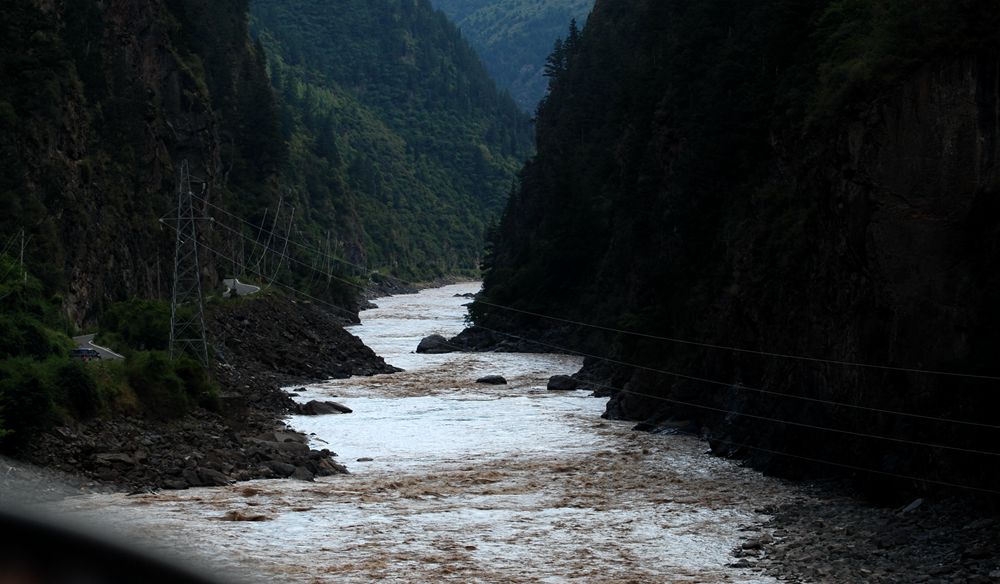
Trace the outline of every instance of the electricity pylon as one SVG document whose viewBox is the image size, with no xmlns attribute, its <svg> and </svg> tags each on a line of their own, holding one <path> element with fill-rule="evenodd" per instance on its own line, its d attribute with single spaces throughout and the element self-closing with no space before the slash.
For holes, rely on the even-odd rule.
<svg viewBox="0 0 1000 584">
<path fill-rule="evenodd" d="M 198 359 L 207 370 L 209 366 L 207 341 L 205 329 L 203 299 L 201 284 L 196 223 L 188 162 L 184 160 L 181 165 L 178 186 L 178 194 L 174 278 L 171 309 L 171 321 L 169 350 L 171 359 L 176 360 L 184 351 Z"/>
</svg>

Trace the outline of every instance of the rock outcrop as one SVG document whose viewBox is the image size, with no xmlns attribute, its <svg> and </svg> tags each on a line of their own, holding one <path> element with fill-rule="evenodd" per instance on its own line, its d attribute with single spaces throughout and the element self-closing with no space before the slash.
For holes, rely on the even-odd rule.
<svg viewBox="0 0 1000 584">
<path fill-rule="evenodd" d="M 284 296 L 275 296 L 245 301 L 225 302 L 213 307 L 208 316 L 210 336 L 215 354 L 220 364 L 219 375 L 229 386 L 239 386 L 242 380 L 264 381 L 276 386 L 288 385 L 305 380 L 319 381 L 345 378 L 355 375 L 372 375 L 396 372 L 400 369 L 388 365 L 369 348 L 343 328 L 344 320 L 315 304 L 300 302 Z"/>
<path fill-rule="evenodd" d="M 564 62 L 553 61 L 551 91 L 538 110 L 538 153 L 525 168 L 494 239 L 483 291 L 470 310 L 477 324 L 506 336 L 595 355 L 578 377 L 612 398 L 607 413 L 655 428 L 668 421 L 697 421 L 718 454 L 741 456 L 772 471 L 793 474 L 850 472 L 880 490 L 910 489 L 915 483 L 895 476 L 925 478 L 922 488 L 941 483 L 990 488 L 1000 477 L 986 447 L 1000 400 L 996 387 L 1000 313 L 990 293 L 1000 287 L 1000 78 L 998 12 L 947 2 L 935 3 L 903 24 L 901 12 L 874 23 L 860 10 L 833 27 L 808 9 L 792 13 L 780 2 L 726 5 L 733 27 L 712 27 L 722 0 L 693 3 L 671 0 L 630 5 L 598 0 L 583 35 Z M 933 48 L 891 41 L 889 31 L 943 20 L 953 24 Z M 861 61 L 881 72 L 879 76 L 854 76 Z M 851 52 L 885 42 L 884 54 Z"/>
</svg>

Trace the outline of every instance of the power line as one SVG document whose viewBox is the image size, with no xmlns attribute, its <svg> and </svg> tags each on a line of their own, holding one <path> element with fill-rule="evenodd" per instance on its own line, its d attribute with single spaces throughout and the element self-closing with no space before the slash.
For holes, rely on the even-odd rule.
<svg viewBox="0 0 1000 584">
<path fill-rule="evenodd" d="M 749 386 L 739 385 L 738 388 L 745 391 L 803 401 L 891 415 L 903 416 L 918 419 L 995 429 L 1000 429 L 1000 425 L 996 425 L 932 416 L 879 408 L 786 393 L 777 392 Z M 579 354 L 629 367 L 672 376 L 684 379 L 728 387 L 733 387 L 732 383 L 689 375 L 677 372 L 664 370 L 594 355 Z M 290 260 L 312 270 L 362 290 L 366 290 L 364 286 L 344 280 L 326 272 L 321 271 L 314 267 L 289 256 Z M 527 313 L 536 316 L 558 320 L 563 320 L 555 317 L 551 317 L 490 303 L 482 302 L 488 305 Z M 574 321 L 563 321 L 566 322 L 613 331 L 618 330 Z M 226 225 L 216 222 L 223 227 L 243 237 L 249 239 L 245 234 Z M 392 276 L 388 278 L 407 285 L 413 285 L 405 280 Z M 710 345 L 714 348 L 729 348 L 714 345 Z M 702 343 L 689 342 L 689 344 L 699 345 Z M 310 249 L 308 246 L 300 245 L 299 247 Z M 498 334 L 508 334 L 497 331 L 492 331 Z M 764 351 L 756 353 L 767 355 Z M 654 338 L 665 339 L 665 337 L 652 337 Z M 234 215 L 227 213 L 235 218 L 240 219 Z M 554 347 L 560 350 L 565 349 Z M 292 244 L 297 244 L 293 240 Z"/>
<path fill-rule="evenodd" d="M 869 473 L 942 486 L 986 493 L 994 495 L 1000 495 L 1000 491 L 981 487 L 943 481 L 922 477 L 918 477 L 885 471 L 822 459 L 804 456 L 731 441 L 717 438 L 717 442 L 729 445 L 763 452 L 775 455 L 793 458 L 862 472 Z"/>
<path fill-rule="evenodd" d="M 481 325 L 476 326 L 493 333 L 515 338 L 557 350 L 595 359 L 606 362 L 646 371 L 703 383 L 768 395 L 854 409 L 869 411 L 877 413 L 901 416 L 940 422 L 966 425 L 994 429 L 1000 429 L 1000 425 L 990 424 L 932 416 L 879 408 L 792 394 L 777 392 L 740 384 L 690 375 L 673 371 L 655 368 L 574 350 L 488 328 Z"/>
<path fill-rule="evenodd" d="M 733 415 L 747 417 L 777 424 L 787 424 L 822 431 L 846 434 L 870 439 L 883 440 L 923 447 L 957 451 L 966 453 L 1000 457 L 1000 453 L 922 442 L 820 426 L 750 414 L 708 406 L 601 384 L 588 383 L 592 386 L 670 403 Z M 859 471 L 954 488 L 959 488 L 1000 495 L 1000 491 L 920 477 L 906 475 L 782 452 L 748 444 L 743 444 L 719 439 L 718 442 L 753 450 Z M 481 327 L 485 330 L 505 336 L 522 340 L 564 352 L 629 366 L 633 365 L 598 356 L 584 353 L 556 345 L 550 344 L 487 328 Z M 291 286 L 275 283 L 279 286 L 316 302 L 347 313 L 353 317 L 354 313 L 328 302 L 310 295 Z M 223 259 L 232 260 L 224 254 L 205 244 L 197 242 L 200 246 Z M 682 374 L 651 369 L 658 372 L 691 378 Z M 694 378 L 695 380 L 722 383 L 717 381 Z M 461 347 L 447 342 L 450 347 L 461 349 Z M 943 419 L 931 418 L 940 421 L 963 422 Z M 884 411 L 904 415 L 911 415 L 899 412 Z"/>
<path fill-rule="evenodd" d="M 991 456 L 1000 456 L 1000 452 L 987 451 L 916 441 L 854 431 L 827 427 L 786 420 L 709 406 L 686 401 L 627 390 L 596 384 L 591 384 L 596 386 L 681 405 L 727 414 L 825 431 L 851 435 L 859 437 L 885 440 L 927 447 L 938 448 Z M 486 330 L 568 353 L 623 365 L 621 362 L 547 343 L 541 342 L 511 334 L 482 327 Z M 650 369 L 651 371 L 718 384 L 725 383 L 713 380 L 706 380 L 660 370 Z"/>
<path fill-rule="evenodd" d="M 908 373 L 955 377 L 995 381 L 1000 381 L 1000 376 L 985 375 L 948 371 L 865 363 L 751 349 L 710 343 L 694 340 L 649 334 L 547 315 L 476 299 L 482 305 L 572 325 L 642 338 L 719 350 L 777 358 L 810 362 Z M 205 203 L 242 222 L 253 227 L 248 221 L 200 197 Z M 320 250 L 291 240 L 291 244 L 316 253 L 323 254 Z M 364 271 L 364 267 L 340 258 L 331 258 L 337 261 Z M 410 287 L 413 283 L 391 275 L 384 276 Z"/>
<path fill-rule="evenodd" d="M 477 300 L 480 304 L 504 310 L 572 325 L 632 336 L 674 343 L 762 356 L 820 363 L 912 373 L 1000 381 L 1000 376 L 994 376 L 945 371 L 902 367 L 846 361 L 748 349 L 677 338 L 661 336 L 620 329 L 551 316 L 492 303 L 482 300 Z"/>
<path fill-rule="evenodd" d="M 974 486 L 891 472 L 801 455 L 770 449 L 759 446 L 722 439 L 715 439 L 716 442 L 733 446 L 762 452 L 770 454 L 803 460 L 819 464 L 842 468 L 867 473 L 947 487 L 981 492 L 1000 496 L 1000 491 L 992 489 Z M 661 401 L 677 402 L 664 397 L 595 383 L 588 383 L 587 386 L 615 391 Z M 529 339 L 524 339 L 520 337 L 499 331 L 490 331 L 503 335 L 517 338 L 541 345 L 572 352 L 568 349 L 557 347 Z M 445 344 L 461 351 L 462 347 L 446 342 Z M 931 446 L 920 443 L 913 443 L 920 446 Z M 814 428 L 824 430 L 833 430 L 820 427 Z M 777 420 L 770 420 L 774 422 L 787 423 Z M 687 404 L 696 407 L 701 407 L 696 404 Z M 1000 453 L 986 453 L 995 456 Z M 728 413 L 739 414 L 738 412 L 726 412 Z"/>
<path fill-rule="evenodd" d="M 256 229 L 257 227 L 243 218 L 204 198 L 195 196 L 207 205 L 235 219 L 240 222 Z M 322 255 L 322 251 L 307 245 L 294 241 L 289 238 L 283 238 L 292 245 Z M 341 258 L 330 256 L 330 259 L 361 270 L 366 273 L 368 269 Z M 278 239 L 282 239 L 279 234 Z"/>
<path fill-rule="evenodd" d="M 267 240 L 262 250 L 261 255 L 258 259 L 255 267 L 259 270 L 265 257 L 267 252 L 270 248 L 270 244 L 276 228 L 281 208 L 283 201 L 283 197 L 279 197 L 279 199 L 274 216 L 271 230 L 269 231 Z M 262 220 L 262 227 L 264 222 Z"/>
<path fill-rule="evenodd" d="M 0 252 L 0 256 L 4 255 L 10 248 L 13 243 L 20 235 L 21 231 L 12 235 L 7 241 L 3 248 Z"/>
<path fill-rule="evenodd" d="M 286 259 L 290 262 L 298 264 L 311 270 L 314 270 L 330 279 L 336 280 L 348 285 L 362 290 L 366 290 L 365 286 L 340 277 L 330 272 L 323 271 L 290 255 L 285 255 Z M 231 227 L 219 221 L 213 221 L 213 224 L 218 226 L 248 241 L 254 240 L 241 231 Z M 251 273 L 259 274 L 251 269 Z M 263 276 L 266 280 L 269 276 Z M 295 242 L 290 243 L 295 244 Z"/>
<path fill-rule="evenodd" d="M 274 282 L 274 285 L 286 289 L 307 299 L 329 307 L 342 312 L 353 318 L 357 316 L 355 313 L 337 305 L 322 299 L 313 296 L 305 292 L 279 282 Z M 205 249 L 209 252 L 222 259 L 230 262 L 234 259 L 202 242 L 198 241 L 197 245 Z M 268 276 L 260 272 L 250 270 L 250 273 L 265 280 Z M 176 230 L 176 227 L 170 226 L 171 228 Z"/>
<path fill-rule="evenodd" d="M 286 237 L 281 254 L 279 258 L 278 263 L 270 280 L 268 286 L 272 285 L 277 277 L 286 256 L 288 245 L 288 240 Z M 286 234 L 290 235 L 292 224 L 294 217 L 295 207 L 293 206 L 289 217 L 288 226 L 286 230 Z"/>
</svg>

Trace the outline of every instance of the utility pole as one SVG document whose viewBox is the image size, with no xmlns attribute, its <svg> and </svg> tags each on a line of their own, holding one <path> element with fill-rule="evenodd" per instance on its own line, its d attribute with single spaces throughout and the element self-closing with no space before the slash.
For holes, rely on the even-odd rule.
<svg viewBox="0 0 1000 584">
<path fill-rule="evenodd" d="M 182 353 L 187 352 L 196 358 L 208 370 L 209 365 L 199 262 L 196 223 L 188 162 L 184 160 L 181 165 L 178 183 L 178 201 L 176 234 L 174 280 L 171 309 L 170 358 L 175 361 Z"/>
<path fill-rule="evenodd" d="M 268 288 L 273 284 L 276 279 L 285 258 L 291 234 L 291 230 L 294 218 L 295 207 L 292 206 L 287 229 L 286 228 L 286 233 L 284 245 L 276 267 L 272 276 L 268 284 Z"/>
<path fill-rule="evenodd" d="M 24 268 L 24 255 L 26 243 L 25 242 L 25 232 L 23 227 L 20 232 L 20 245 L 19 266 L 22 273 L 22 279 L 24 284 L 26 284 L 27 277 L 26 272 Z"/>
<path fill-rule="evenodd" d="M 268 236 L 255 268 L 256 272 L 263 277 L 263 274 L 267 269 L 266 257 L 270 247 L 272 239 L 275 233 L 281 208 L 283 201 L 283 194 L 279 199 L 271 229 L 268 233 Z"/>
<path fill-rule="evenodd" d="M 326 232 L 326 240 L 324 260 L 324 268 L 327 278 L 327 283 L 329 286 L 332 276 L 332 264 L 331 257 L 332 253 L 331 248 L 331 233 L 329 229 Z"/>
</svg>

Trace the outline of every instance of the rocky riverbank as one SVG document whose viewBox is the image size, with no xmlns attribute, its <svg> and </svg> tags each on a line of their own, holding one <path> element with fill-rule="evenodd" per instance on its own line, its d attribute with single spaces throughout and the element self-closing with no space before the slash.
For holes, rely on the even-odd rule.
<svg viewBox="0 0 1000 584">
<path fill-rule="evenodd" d="M 802 496 L 777 506 L 760 509 L 773 516 L 771 520 L 734 550 L 734 566 L 758 568 L 767 574 L 790 582 L 942 583 L 963 583 L 983 584 L 1000 582 L 1000 524 L 994 510 L 985 509 L 965 499 L 918 499 L 897 508 L 875 507 L 830 486 L 813 485 L 804 487 Z"/>
<path fill-rule="evenodd" d="M 207 325 L 216 359 L 212 375 L 222 389 L 218 411 L 197 410 L 181 419 L 167 422 L 124 416 L 56 428 L 34 441 L 25 457 L 27 462 L 81 478 L 80 486 L 100 485 L 132 490 L 220 485 L 250 479 L 291 477 L 305 480 L 346 471 L 328 450 L 311 450 L 307 444 L 307 437 L 287 427 L 281 419 L 295 410 L 295 403 L 280 387 L 300 383 L 397 371 L 342 327 L 344 320 L 314 305 L 276 296 L 227 302 L 212 308 L 208 315 Z"/>
</svg>

